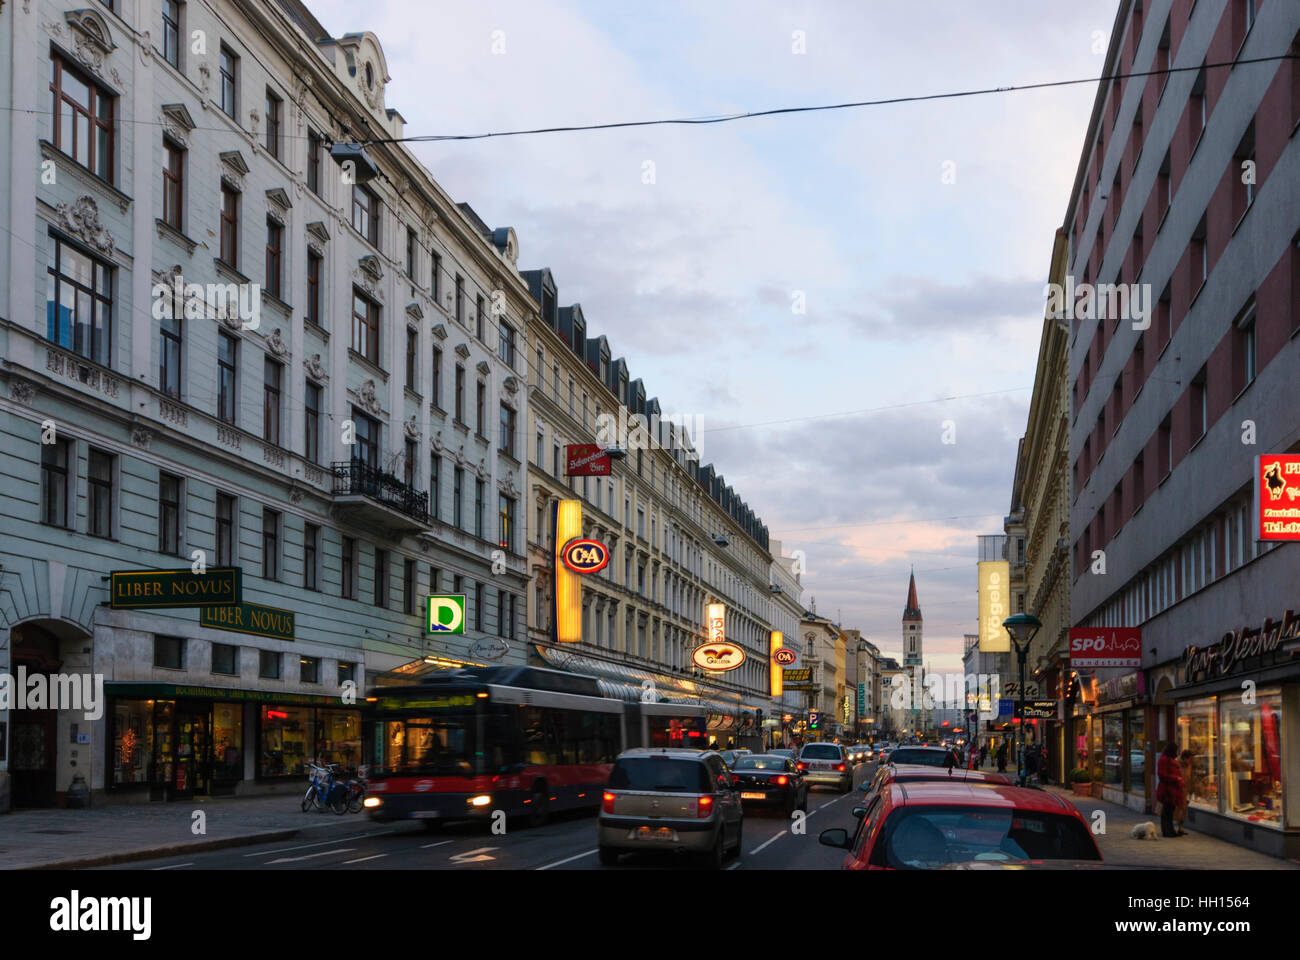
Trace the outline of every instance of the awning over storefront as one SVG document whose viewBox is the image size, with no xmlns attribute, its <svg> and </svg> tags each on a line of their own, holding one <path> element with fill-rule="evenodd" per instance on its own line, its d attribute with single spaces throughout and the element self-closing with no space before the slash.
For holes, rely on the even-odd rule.
<svg viewBox="0 0 1300 960">
<path fill-rule="evenodd" d="M 658 702 L 690 704 L 707 706 L 716 714 L 732 717 L 746 710 L 741 695 L 687 679 L 647 670 L 627 664 L 603 660 L 554 648 L 533 644 L 532 649 L 547 665 L 557 669 L 596 677 L 601 691 L 605 696 L 632 702 L 641 701 L 647 689 L 652 689 Z M 646 681 L 650 681 L 654 687 L 646 688 Z"/>
<path fill-rule="evenodd" d="M 184 698 L 199 698 L 230 701 L 239 701 L 295 705 L 309 705 L 340 706 L 339 698 L 329 696 L 190 685 L 150 683 L 108 682 L 103 685 L 108 696 L 123 698 L 165 700 Z"/>
</svg>

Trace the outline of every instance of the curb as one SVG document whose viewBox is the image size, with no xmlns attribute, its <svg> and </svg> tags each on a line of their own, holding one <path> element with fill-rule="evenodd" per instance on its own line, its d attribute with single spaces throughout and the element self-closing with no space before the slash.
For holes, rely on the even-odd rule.
<svg viewBox="0 0 1300 960">
<path fill-rule="evenodd" d="M 304 828 L 293 828 L 227 838 L 215 839 L 155 848 L 141 849 L 119 853 L 27 866 L 18 866 L 7 868 L 14 870 L 47 870 L 80 869 L 161 858 L 183 853 L 200 852 L 295 838 Z"/>
</svg>

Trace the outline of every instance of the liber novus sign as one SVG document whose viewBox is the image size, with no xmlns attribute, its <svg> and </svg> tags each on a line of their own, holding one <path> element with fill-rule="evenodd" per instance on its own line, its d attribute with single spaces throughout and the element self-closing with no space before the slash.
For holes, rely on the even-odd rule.
<svg viewBox="0 0 1300 960">
<path fill-rule="evenodd" d="M 111 573 L 111 609 L 125 609 L 228 606 L 242 603 L 241 567 L 220 568 L 208 567 L 204 573 L 195 573 L 189 568 L 174 570 L 117 571 Z"/>
</svg>

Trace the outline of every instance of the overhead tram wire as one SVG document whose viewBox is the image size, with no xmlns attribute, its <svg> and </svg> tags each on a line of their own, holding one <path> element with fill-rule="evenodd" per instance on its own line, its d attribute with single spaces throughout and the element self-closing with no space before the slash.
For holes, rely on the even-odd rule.
<svg viewBox="0 0 1300 960">
<path fill-rule="evenodd" d="M 372 139 L 364 142 L 375 144 L 482 140 L 505 137 L 674 125 L 708 125 L 769 116 L 819 112 L 953 99 L 1090 84 L 1098 84 L 1114 81 L 1277 61 L 1300 59 L 1297 55 L 1281 54 L 1268 57 L 1250 58 L 1129 73 L 1110 74 L 1101 76 L 1009 86 L 807 106 L 777 108 L 714 116 L 614 122 L 598 124 L 580 124 L 474 134 L 421 135 L 397 138 Z"/>
</svg>

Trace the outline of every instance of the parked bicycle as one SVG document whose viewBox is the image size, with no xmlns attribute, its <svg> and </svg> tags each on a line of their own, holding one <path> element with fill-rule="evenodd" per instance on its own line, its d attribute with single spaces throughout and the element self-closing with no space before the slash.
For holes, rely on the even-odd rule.
<svg viewBox="0 0 1300 960">
<path fill-rule="evenodd" d="M 308 762 L 309 786 L 301 802 L 301 808 L 304 813 L 310 809 L 320 810 L 327 805 L 335 814 L 342 815 L 349 810 L 349 788 L 346 783 L 338 782 L 335 778 L 336 764 L 323 765 L 315 762 Z"/>
<path fill-rule="evenodd" d="M 310 784 L 301 802 L 303 812 L 312 809 L 320 810 L 327 806 L 335 813 L 340 815 L 346 812 L 359 813 L 363 808 L 365 796 L 364 782 L 355 778 L 342 779 L 342 767 L 336 763 L 322 763 L 312 761 L 308 763 Z"/>
</svg>

